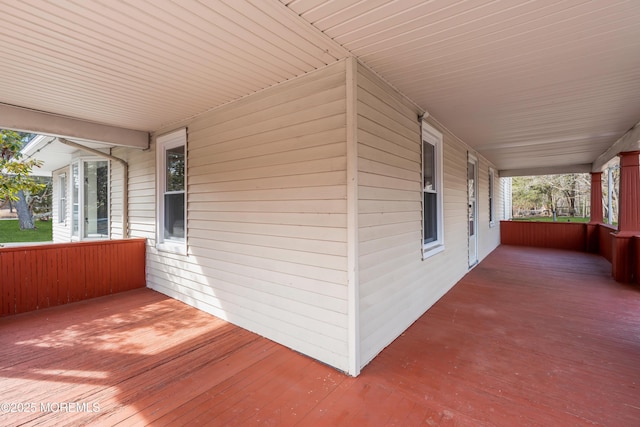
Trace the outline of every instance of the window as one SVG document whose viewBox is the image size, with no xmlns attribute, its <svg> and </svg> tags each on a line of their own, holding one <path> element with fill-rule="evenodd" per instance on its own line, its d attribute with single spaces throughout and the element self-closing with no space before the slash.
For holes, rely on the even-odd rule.
<svg viewBox="0 0 640 427">
<path fill-rule="evenodd" d="M 490 227 L 495 226 L 495 215 L 494 202 L 495 196 L 494 198 L 495 178 L 495 172 L 493 168 L 489 168 L 489 221 Z"/>
<path fill-rule="evenodd" d="M 66 174 L 62 173 L 58 178 L 59 194 L 58 217 L 58 222 L 63 224 L 66 222 L 67 214 L 67 183 Z"/>
<path fill-rule="evenodd" d="M 109 162 L 105 160 L 82 160 L 75 161 L 71 166 L 72 204 L 72 221 L 71 228 L 73 237 L 78 240 L 101 238 L 109 238 L 109 213 L 110 209 L 109 196 Z"/>
<path fill-rule="evenodd" d="M 439 252 L 444 249 L 443 223 L 442 156 L 443 154 L 442 145 L 442 134 L 432 127 L 423 121 L 422 126 L 422 165 L 423 187 L 423 258 L 427 257 Z"/>
<path fill-rule="evenodd" d="M 74 163 L 71 167 L 72 189 L 72 236 L 78 238 L 79 238 L 79 224 L 80 212 L 79 208 L 80 204 L 80 193 L 79 188 L 81 179 L 79 173 L 79 163 Z"/>
<path fill-rule="evenodd" d="M 157 138 L 158 202 L 158 249 L 174 251 L 181 253 L 186 253 L 186 141 L 186 128 L 185 128 Z"/>
</svg>

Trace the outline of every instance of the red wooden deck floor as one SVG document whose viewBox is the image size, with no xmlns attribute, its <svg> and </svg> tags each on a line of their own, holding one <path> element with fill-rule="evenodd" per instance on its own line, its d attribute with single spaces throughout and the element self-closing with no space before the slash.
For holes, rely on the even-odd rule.
<svg viewBox="0 0 640 427">
<path fill-rule="evenodd" d="M 201 425 L 407 426 L 417 425 L 440 426 L 640 426 L 640 292 L 636 288 L 611 281 L 609 264 L 599 256 L 554 250 L 502 246 L 473 270 L 460 283 L 381 354 L 354 379 L 299 354 L 152 291 L 144 289 L 2 319 L 0 329 L 0 425 Z"/>
</svg>

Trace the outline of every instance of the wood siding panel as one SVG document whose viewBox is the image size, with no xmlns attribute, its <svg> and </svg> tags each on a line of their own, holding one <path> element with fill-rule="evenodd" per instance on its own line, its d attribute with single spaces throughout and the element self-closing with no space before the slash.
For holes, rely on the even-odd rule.
<svg viewBox="0 0 640 427">
<path fill-rule="evenodd" d="M 612 234 L 616 229 L 616 227 L 611 226 L 603 224 L 598 224 L 598 231 L 599 254 L 612 263 L 613 242 L 614 238 Z"/>
<path fill-rule="evenodd" d="M 636 283 L 640 284 L 640 236 L 636 236 L 634 239 L 633 254 L 633 259 L 635 266 L 635 271 L 634 271 Z"/>
<path fill-rule="evenodd" d="M 365 68 L 360 65 L 358 77 L 358 167 L 359 251 L 361 366 L 365 365 L 379 352 L 399 335 L 454 285 L 468 270 L 467 199 L 466 171 L 468 147 L 436 122 L 432 120 L 432 125 L 441 130 L 444 138 L 444 229 L 445 251 L 422 261 L 422 243 L 421 139 L 417 108 Z M 479 235 L 480 241 L 489 237 L 489 243 L 482 243 L 482 258 L 497 246 L 496 231 L 483 230 Z M 480 180 L 480 197 L 488 196 L 488 179 Z M 482 228 L 488 228 L 488 212 L 480 218 Z M 487 208 L 487 202 L 480 200 L 480 209 Z M 481 167 L 486 168 L 489 163 L 481 163 Z"/>
<path fill-rule="evenodd" d="M 586 224 L 580 223 L 563 223 L 559 222 L 553 223 L 519 221 L 501 221 L 501 243 L 507 245 L 542 247 L 581 251 L 585 251 L 586 237 Z"/>
<path fill-rule="evenodd" d="M 0 272 L 2 276 L 2 288 L 0 316 L 13 315 L 111 294 L 145 286 L 145 243 L 143 239 L 122 240 L 55 244 L 4 248 L 0 248 Z"/>
<path fill-rule="evenodd" d="M 150 287 L 341 369 L 347 370 L 346 177 L 346 94 L 345 64 L 341 62 L 309 75 L 261 92 L 205 114 L 183 124 L 188 129 L 187 214 L 187 256 L 159 251 L 152 244 L 148 251 L 148 282 Z M 155 230 L 155 214 L 143 206 L 153 195 L 154 170 L 151 163 L 147 174 L 142 166 L 142 153 L 130 160 L 130 195 L 135 194 L 138 202 L 130 205 L 133 235 Z"/>
</svg>

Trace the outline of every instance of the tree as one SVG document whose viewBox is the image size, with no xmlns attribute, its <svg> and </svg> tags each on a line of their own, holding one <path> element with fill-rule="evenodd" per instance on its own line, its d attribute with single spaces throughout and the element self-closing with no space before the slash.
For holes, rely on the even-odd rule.
<svg viewBox="0 0 640 427">
<path fill-rule="evenodd" d="M 526 177 L 513 177 L 513 184 L 512 197 L 515 216 L 530 215 L 555 215 L 582 216 L 587 216 L 587 206 L 590 206 L 590 177 L 586 174 L 567 174 L 563 175 L 550 175 Z"/>
<path fill-rule="evenodd" d="M 18 213 L 19 221 L 21 229 L 31 229 L 35 228 L 33 221 L 33 214 L 27 202 L 27 195 L 32 194 L 36 194 L 44 189 L 44 185 L 31 178 L 30 175 L 34 167 L 39 167 L 41 163 L 33 159 L 22 160 L 20 151 L 24 144 L 30 140 L 34 135 L 32 134 L 16 132 L 11 130 L 0 130 L 1 139 L 0 146 L 0 199 L 4 200 L 8 199 L 16 202 L 16 209 Z"/>
</svg>

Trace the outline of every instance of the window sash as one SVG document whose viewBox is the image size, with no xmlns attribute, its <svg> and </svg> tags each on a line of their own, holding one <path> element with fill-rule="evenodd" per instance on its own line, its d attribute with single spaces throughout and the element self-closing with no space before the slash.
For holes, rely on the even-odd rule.
<svg viewBox="0 0 640 427">
<path fill-rule="evenodd" d="M 67 215 L 67 181 L 66 176 L 67 175 L 63 174 L 59 176 L 59 191 L 60 197 L 59 195 L 58 214 L 58 223 L 65 223 Z"/>
<path fill-rule="evenodd" d="M 424 205 L 423 209 L 424 231 L 423 243 L 427 244 L 438 240 L 437 208 L 437 193 L 433 192 L 424 192 L 424 196 L 423 201 Z"/>
</svg>

